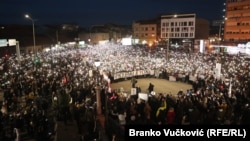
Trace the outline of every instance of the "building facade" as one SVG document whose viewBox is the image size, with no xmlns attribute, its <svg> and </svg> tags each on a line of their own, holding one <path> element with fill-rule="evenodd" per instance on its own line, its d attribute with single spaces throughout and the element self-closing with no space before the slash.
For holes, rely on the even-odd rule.
<svg viewBox="0 0 250 141">
<path fill-rule="evenodd" d="M 152 19 L 154 20 L 143 20 L 137 21 L 132 24 L 133 34 L 133 39 L 137 40 L 136 44 L 142 44 L 146 45 L 153 46 L 158 44 L 157 35 L 157 19 Z"/>
<path fill-rule="evenodd" d="M 167 42 L 167 46 L 171 47 L 174 46 L 178 47 L 181 46 L 186 46 L 191 47 L 192 42 L 195 37 L 195 21 L 196 17 L 195 14 L 176 14 L 172 15 L 162 15 L 161 18 L 161 40 Z"/>
<path fill-rule="evenodd" d="M 195 38 L 199 40 L 203 39 L 207 40 L 209 36 L 209 23 L 207 20 L 199 18 L 196 17 L 196 14 L 192 13 L 186 13 L 184 14 L 169 14 L 161 15 L 158 17 L 154 19 L 148 20 L 142 20 L 134 22 L 132 26 L 133 32 L 133 38 L 134 40 L 138 39 L 138 44 L 156 45 L 162 46 L 166 48 L 168 47 L 173 48 L 177 48 L 182 47 L 188 49 L 194 49 Z"/>
<path fill-rule="evenodd" d="M 131 36 L 132 32 L 131 29 L 131 25 L 130 27 L 118 25 L 110 24 L 106 24 L 104 25 L 96 25 L 90 26 L 92 27 L 87 30 L 83 31 L 78 34 L 79 39 L 82 41 L 83 41 L 88 44 L 98 44 L 103 41 L 108 41 L 114 43 L 118 43 L 120 42 L 122 38 L 126 37 Z"/>
<path fill-rule="evenodd" d="M 161 41 L 164 45 L 164 43 L 171 48 L 175 48 L 182 47 L 186 49 L 193 50 L 194 50 L 194 48 L 195 40 L 208 39 L 209 35 L 209 23 L 207 20 L 199 18 L 196 17 L 196 14 L 192 13 L 186 13 L 184 14 L 173 14 L 163 15 L 161 16 L 160 29 L 160 35 Z"/>
<path fill-rule="evenodd" d="M 224 36 L 224 40 L 228 42 L 237 43 L 245 43 L 250 40 L 250 0 L 226 0 L 226 10 L 225 14 L 226 18 L 225 19 Z"/>
</svg>

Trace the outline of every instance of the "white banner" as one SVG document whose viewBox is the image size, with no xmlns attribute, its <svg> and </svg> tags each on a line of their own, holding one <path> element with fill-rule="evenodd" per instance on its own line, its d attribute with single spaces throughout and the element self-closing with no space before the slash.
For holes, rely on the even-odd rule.
<svg viewBox="0 0 250 141">
<path fill-rule="evenodd" d="M 221 77 L 221 63 L 216 63 L 215 74 L 217 79 L 220 79 Z"/>
<path fill-rule="evenodd" d="M 146 93 L 140 93 L 139 92 L 138 97 L 143 100 L 148 101 L 148 94 Z"/>
<path fill-rule="evenodd" d="M 197 80 L 195 76 L 194 75 L 190 75 L 189 78 L 190 81 L 195 82 Z"/>
<path fill-rule="evenodd" d="M 89 77 L 93 77 L 93 71 L 91 70 L 89 70 Z"/>
<path fill-rule="evenodd" d="M 169 81 L 176 81 L 176 78 L 173 76 L 169 76 Z"/>
<path fill-rule="evenodd" d="M 136 88 L 131 88 L 131 95 L 136 95 Z"/>
</svg>

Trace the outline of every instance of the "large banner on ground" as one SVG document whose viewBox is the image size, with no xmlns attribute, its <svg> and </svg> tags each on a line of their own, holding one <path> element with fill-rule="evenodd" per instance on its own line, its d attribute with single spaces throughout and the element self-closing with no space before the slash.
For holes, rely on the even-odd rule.
<svg viewBox="0 0 250 141">
<path fill-rule="evenodd" d="M 122 72 L 118 72 L 114 74 L 114 80 L 120 79 L 123 78 L 127 78 L 135 76 L 150 75 L 154 73 L 151 73 L 155 71 L 153 70 L 138 70 L 136 71 L 132 71 Z"/>
</svg>

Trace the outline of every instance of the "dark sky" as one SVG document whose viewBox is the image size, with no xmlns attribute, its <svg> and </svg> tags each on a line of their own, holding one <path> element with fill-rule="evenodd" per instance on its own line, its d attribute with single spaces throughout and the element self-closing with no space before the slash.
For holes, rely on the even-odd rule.
<svg viewBox="0 0 250 141">
<path fill-rule="evenodd" d="M 168 13 L 172 14 L 179 13 L 196 13 L 197 17 L 206 19 L 210 21 L 215 20 L 222 19 L 223 14 L 222 10 L 224 6 L 223 4 L 225 0 L 157 0 L 123 0 L 125 1 L 117 0 L 0 0 L 0 24 L 30 24 L 30 20 L 24 18 L 24 14 L 28 13 L 35 20 L 36 24 L 52 24 L 71 23 L 75 23 L 83 27 L 88 27 L 92 25 L 99 25 L 108 23 L 112 23 L 122 25 L 128 25 L 132 24 L 132 22 L 137 20 L 153 18 L 157 16 L 162 13 L 166 14 Z"/>
</svg>

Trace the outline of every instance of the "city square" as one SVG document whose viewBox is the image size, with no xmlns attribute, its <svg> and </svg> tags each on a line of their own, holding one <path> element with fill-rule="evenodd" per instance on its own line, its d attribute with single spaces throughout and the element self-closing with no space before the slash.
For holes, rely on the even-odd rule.
<svg viewBox="0 0 250 141">
<path fill-rule="evenodd" d="M 108 44 L 82 48 L 61 48 L 44 52 L 39 52 L 36 54 L 39 60 L 34 59 L 28 54 L 23 54 L 19 65 L 15 57 L 3 58 L 6 64 L 1 71 L 2 78 L 1 80 L 3 96 L 2 109 L 2 116 L 5 117 L 9 115 L 13 119 L 20 118 L 19 128 L 29 133 L 24 136 L 30 136 L 38 139 L 41 134 L 49 133 L 53 135 L 54 126 L 49 125 L 57 125 L 57 132 L 68 132 L 68 128 L 76 127 L 75 131 L 79 133 L 69 137 L 75 137 L 87 136 L 92 124 L 88 125 L 85 121 L 85 115 L 89 108 L 95 111 L 91 121 L 95 123 L 92 119 L 99 119 L 100 123 L 100 129 L 106 129 L 104 133 L 110 138 L 115 137 L 121 140 L 123 136 L 121 126 L 128 124 L 173 124 L 180 125 L 185 124 L 196 125 L 209 124 L 218 125 L 231 124 L 235 125 L 247 124 L 249 96 L 249 62 L 245 60 L 247 56 L 215 54 L 207 54 L 180 52 L 170 50 L 169 62 L 165 62 L 165 53 L 160 49 L 150 52 L 138 46 L 127 46 L 106 43 Z M 47 120 L 51 120 L 47 129 L 40 133 L 29 126 L 25 124 L 29 119 L 33 122 L 43 122 L 34 120 L 38 117 L 43 115 Z M 3 135 L 9 135 L 10 127 L 4 124 L 9 124 L 10 120 L 7 117 L 2 124 L 6 129 Z M 173 120 L 167 119 L 167 113 L 174 112 Z M 220 73 L 216 69 L 219 62 L 221 62 Z M 150 112 L 146 114 L 142 107 L 146 108 L 145 104 Z M 208 118 L 206 114 L 211 114 L 213 110 L 214 116 Z M 31 118 L 27 118 L 27 114 L 31 114 L 35 117 Z M 193 116 L 186 121 L 182 120 L 188 116 Z M 160 111 L 165 111 L 166 113 L 162 115 L 158 115 Z M 133 86 L 132 83 L 133 78 L 137 80 Z M 154 86 L 149 90 L 150 83 Z M 133 104 L 135 109 L 131 109 Z M 133 87 L 136 91 L 132 92 Z M 141 109 L 136 109 L 142 106 Z M 60 108 L 67 108 L 63 110 Z"/>
<path fill-rule="evenodd" d="M 250 0 L 205 0 L 201 1 L 189 0 L 152 2 L 148 1 L 126 1 L 121 4 L 116 1 L 78 1 L 74 2 L 58 1 L 50 1 L 22 2 L 11 0 L 2 2 L 0 29 L 0 141 L 121 141 L 141 139 L 151 136 L 156 138 L 161 136 L 165 138 L 191 136 L 197 139 L 223 136 L 249 138 L 248 134 L 250 121 L 250 26 L 249 10 Z"/>
</svg>

